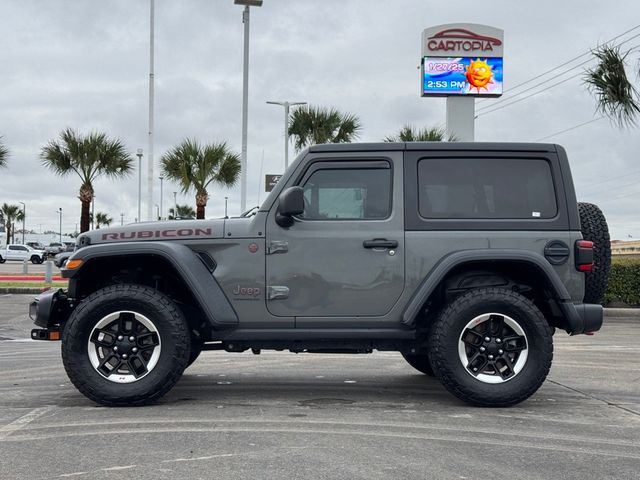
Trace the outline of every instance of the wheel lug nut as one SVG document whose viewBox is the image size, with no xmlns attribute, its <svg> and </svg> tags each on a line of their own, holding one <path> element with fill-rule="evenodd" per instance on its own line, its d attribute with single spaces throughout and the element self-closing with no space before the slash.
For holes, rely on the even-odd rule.
<svg viewBox="0 0 640 480">
<path fill-rule="evenodd" d="M 488 355 L 488 359 L 491 360 L 493 360 L 494 356 L 492 355 Z"/>
<path fill-rule="evenodd" d="M 498 354 L 502 355 L 504 353 L 503 350 L 499 349 L 501 350 L 498 350 Z"/>
<path fill-rule="evenodd" d="M 133 347 L 132 350 L 132 352 L 136 353 L 138 350 L 138 348 L 137 347 Z"/>
<path fill-rule="evenodd" d="M 486 348 L 482 346 L 482 347 L 479 348 L 480 352 L 484 352 L 486 349 Z"/>
<path fill-rule="evenodd" d="M 130 336 L 129 339 L 130 343 L 131 342 L 135 341 L 135 337 L 134 336 Z"/>
<path fill-rule="evenodd" d="M 478 369 L 479 368 L 475 367 L 474 366 L 473 371 L 478 371 Z"/>
<path fill-rule="evenodd" d="M 113 349 L 113 351 L 117 352 L 118 350 L 118 346 L 114 346 Z"/>
<path fill-rule="evenodd" d="M 125 359 L 127 358 L 127 354 L 122 354 L 122 358 Z"/>
<path fill-rule="evenodd" d="M 486 342 L 490 342 L 491 338 L 490 340 L 490 337 L 485 337 L 484 340 Z"/>
<path fill-rule="evenodd" d="M 500 343 L 503 341 L 499 338 L 497 338 L 496 341 L 496 343 Z"/>
<path fill-rule="evenodd" d="M 118 341 L 121 341 L 125 338 L 121 335 L 119 335 L 117 338 Z"/>
</svg>

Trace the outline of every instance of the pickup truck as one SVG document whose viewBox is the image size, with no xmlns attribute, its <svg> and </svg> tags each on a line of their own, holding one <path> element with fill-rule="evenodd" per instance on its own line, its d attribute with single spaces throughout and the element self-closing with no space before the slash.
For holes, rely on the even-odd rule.
<svg viewBox="0 0 640 480">
<path fill-rule="evenodd" d="M 19 261 L 28 260 L 35 264 L 41 264 L 45 259 L 46 255 L 43 250 L 37 250 L 27 245 L 13 244 L 9 244 L 5 247 L 0 249 L 0 263 L 3 263 L 8 260 L 14 260 Z"/>
</svg>

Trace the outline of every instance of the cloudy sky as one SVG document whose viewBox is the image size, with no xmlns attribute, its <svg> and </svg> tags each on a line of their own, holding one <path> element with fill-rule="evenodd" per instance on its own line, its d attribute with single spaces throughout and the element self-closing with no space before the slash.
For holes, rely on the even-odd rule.
<svg viewBox="0 0 640 480">
<path fill-rule="evenodd" d="M 505 29 L 505 94 L 502 99 L 477 102 L 476 140 L 483 141 L 535 141 L 597 118 L 594 102 L 580 81 L 583 70 L 588 56 L 581 57 L 545 77 L 539 75 L 631 29 L 616 41 L 635 49 L 630 58 L 637 68 L 640 27 L 640 4 L 636 1 L 597 2 L 580 0 L 521 2 L 510 0 L 445 2 L 429 0 L 264 0 L 264 7 L 252 9 L 250 56 L 248 206 L 264 198 L 260 173 L 279 173 L 283 168 L 283 108 L 264 103 L 268 100 L 304 101 L 358 114 L 363 124 L 361 141 L 378 141 L 406 123 L 422 126 L 444 125 L 445 100 L 419 98 L 420 33 L 425 27 L 461 21 L 491 25 Z M 100 129 L 123 140 L 133 154 L 139 146 L 147 150 L 149 23 L 149 0 L 3 0 L 0 6 L 0 135 L 11 152 L 8 169 L 0 170 L 0 202 L 27 203 L 27 226 L 37 230 L 57 227 L 59 206 L 64 209 L 63 231 L 73 231 L 80 215 L 77 177 L 56 178 L 42 166 L 38 158 L 41 147 L 67 126 L 83 132 Z M 230 0 L 156 0 L 156 157 L 187 136 L 204 141 L 226 141 L 238 154 L 241 148 L 242 36 L 241 9 Z M 640 238 L 639 200 L 640 196 L 640 129 L 621 131 L 604 118 L 544 140 L 564 145 L 569 154 L 579 198 L 599 204 L 607 214 L 613 238 Z M 96 210 L 133 222 L 137 207 L 137 175 L 123 181 L 99 180 L 96 185 Z M 239 213 L 239 188 L 212 191 L 206 217 L 223 216 L 225 195 L 229 197 L 229 213 Z M 163 204 L 165 214 L 172 202 L 176 186 L 165 181 Z M 191 195 L 178 194 L 178 203 L 194 203 Z"/>
</svg>

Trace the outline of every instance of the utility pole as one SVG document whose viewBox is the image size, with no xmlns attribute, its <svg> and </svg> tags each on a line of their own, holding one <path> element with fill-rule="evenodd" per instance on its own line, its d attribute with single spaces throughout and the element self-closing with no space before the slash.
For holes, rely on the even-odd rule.
<svg viewBox="0 0 640 480">
<path fill-rule="evenodd" d="M 290 106 L 305 105 L 308 103 L 306 102 L 294 102 L 282 101 L 284 102 L 276 101 L 268 101 L 265 103 L 270 104 L 279 105 L 284 107 L 285 119 L 284 127 L 285 129 L 285 171 L 288 167 L 288 162 L 289 140 L 288 124 L 289 116 L 289 112 Z"/>
<path fill-rule="evenodd" d="M 159 214 L 160 220 L 162 219 L 163 211 L 163 176 L 161 176 L 159 177 L 160 183 L 160 216 Z"/>
<path fill-rule="evenodd" d="M 147 194 L 148 198 L 147 213 L 148 220 L 152 220 L 153 214 L 153 187 L 154 177 L 153 173 L 154 169 L 154 143 L 153 139 L 154 123 L 154 33 L 155 11 L 155 0 L 150 0 L 150 62 L 149 85 L 149 118 L 148 122 L 149 126 L 148 137 L 148 173 L 147 186 L 148 190 Z"/>
<path fill-rule="evenodd" d="M 142 190 L 141 192 L 142 184 L 142 163 L 143 149 L 138 147 L 136 154 L 139 160 L 138 165 L 138 189 L 137 222 L 142 221 L 141 216 L 141 200 Z"/>
</svg>

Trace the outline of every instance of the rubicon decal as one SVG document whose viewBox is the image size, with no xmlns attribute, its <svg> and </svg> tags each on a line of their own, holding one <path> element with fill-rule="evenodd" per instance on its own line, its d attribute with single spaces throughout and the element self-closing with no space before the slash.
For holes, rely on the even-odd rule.
<svg viewBox="0 0 640 480">
<path fill-rule="evenodd" d="M 150 230 L 133 231 L 114 233 L 105 233 L 101 236 L 103 241 L 114 240 L 153 239 L 151 238 L 174 238 L 197 237 L 208 237 L 212 236 L 212 229 L 208 228 L 204 229 L 200 228 L 184 228 L 180 229 Z"/>
<path fill-rule="evenodd" d="M 496 46 L 502 45 L 501 40 L 494 37 L 479 35 L 469 30 L 458 28 L 454 28 L 441 31 L 428 38 L 427 48 L 432 51 L 458 51 L 460 50 L 469 52 L 474 51 L 492 52 Z"/>
</svg>

